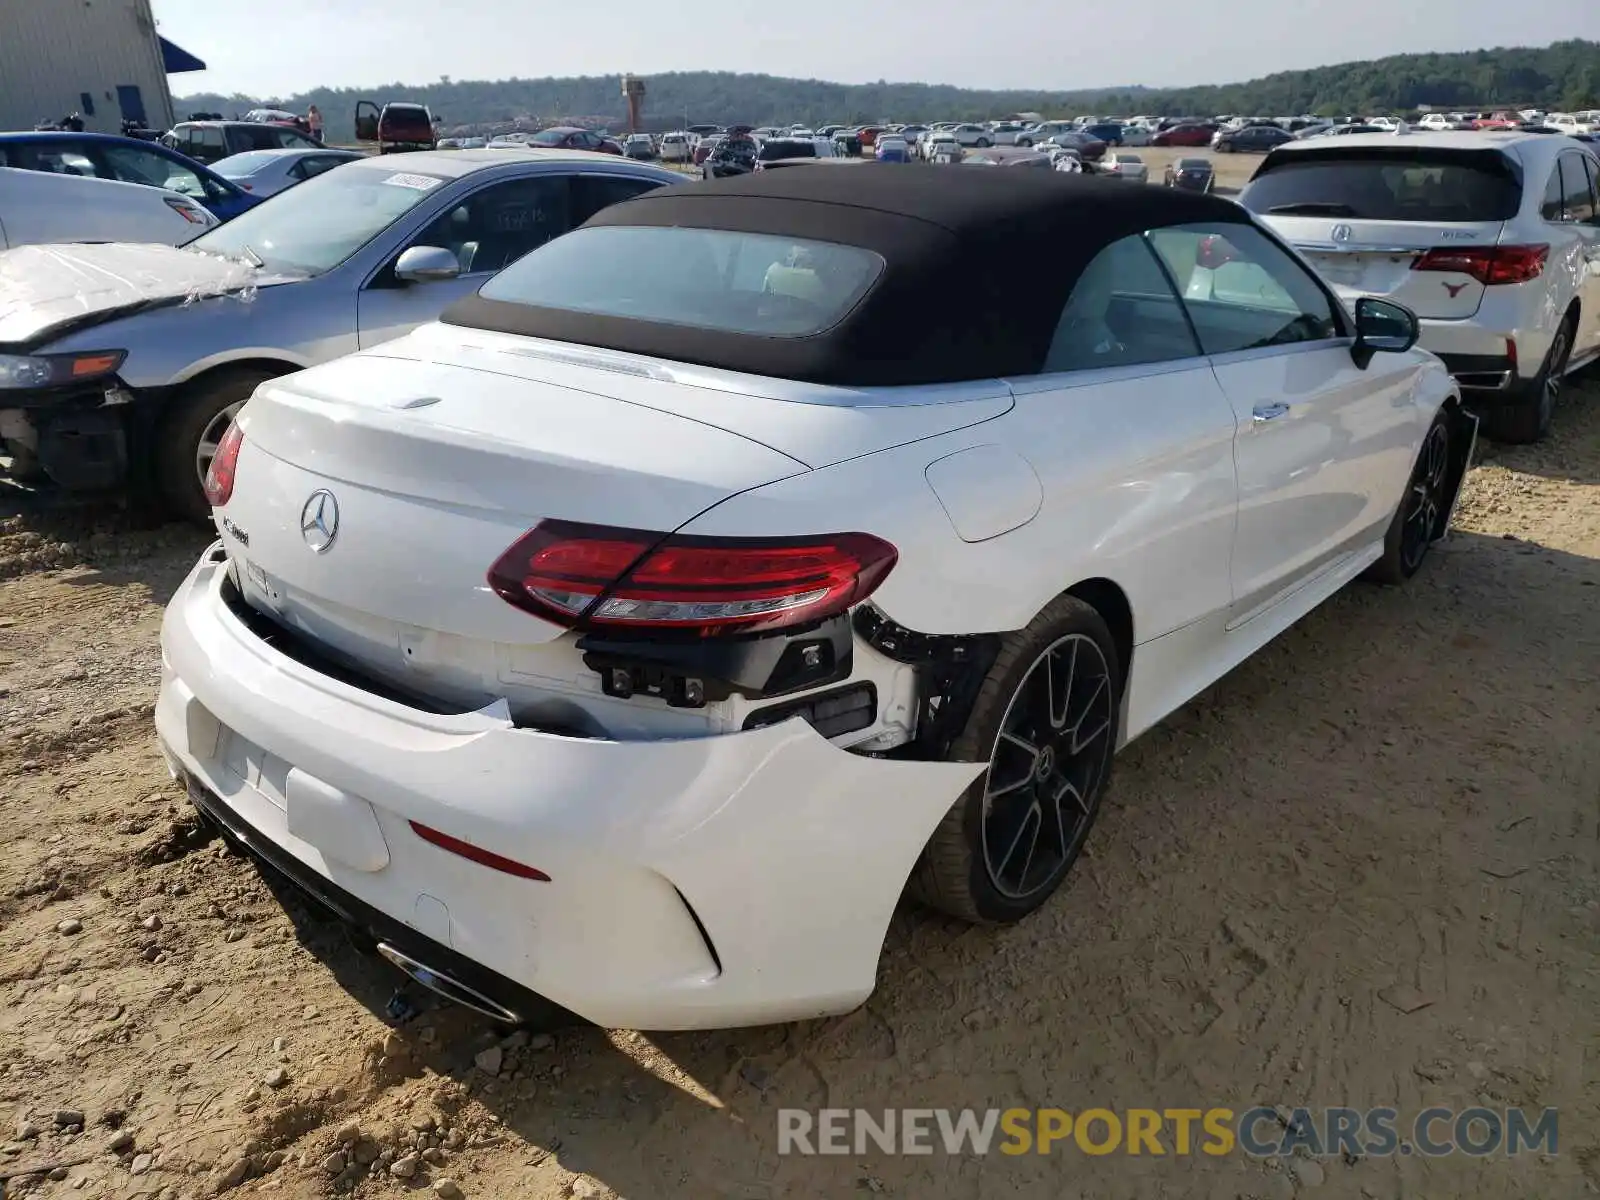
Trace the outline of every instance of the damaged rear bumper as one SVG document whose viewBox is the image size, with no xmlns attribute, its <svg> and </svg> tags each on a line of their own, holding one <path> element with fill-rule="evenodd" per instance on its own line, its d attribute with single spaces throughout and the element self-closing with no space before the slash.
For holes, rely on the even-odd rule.
<svg viewBox="0 0 1600 1200">
<path fill-rule="evenodd" d="M 652 1029 L 720 1027 L 807 1018 L 851 1009 L 871 994 L 884 933 L 907 876 L 932 829 L 983 765 L 878 759 L 842 751 L 799 720 L 722 736 L 624 743 L 517 728 L 495 708 L 455 716 L 425 712 L 341 682 L 281 654 L 241 624 L 220 598 L 226 564 L 208 553 L 174 595 L 163 625 L 163 680 L 155 719 L 168 759 L 195 787 L 197 801 L 263 856 L 350 917 L 423 963 L 445 970 L 508 1007 L 539 996 L 600 1025 Z M 417 824 L 539 870 L 548 880 L 518 878 L 424 840 Z"/>
</svg>

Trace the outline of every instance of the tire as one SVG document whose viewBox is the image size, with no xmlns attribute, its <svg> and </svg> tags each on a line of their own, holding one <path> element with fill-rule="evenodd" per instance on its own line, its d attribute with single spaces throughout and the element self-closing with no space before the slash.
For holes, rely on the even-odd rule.
<svg viewBox="0 0 1600 1200">
<path fill-rule="evenodd" d="M 261 382 L 284 373 L 262 368 L 242 368 L 205 377 L 180 395 L 161 422 L 154 452 L 155 484 L 172 515 L 204 526 L 209 524 L 211 511 L 203 489 L 204 467 L 210 464 L 204 447 L 212 449 L 232 418 Z"/>
<path fill-rule="evenodd" d="M 985 149 L 990 148 L 991 144 L 990 140 L 986 138 L 978 138 L 975 143 L 975 147 L 979 149 Z"/>
<path fill-rule="evenodd" d="M 17 444 L 10 444 L 7 448 L 12 460 L 9 474 L 11 479 L 18 483 L 40 483 L 48 481 L 48 476 L 35 453 L 27 447 Z"/>
<path fill-rule="evenodd" d="M 1020 138 L 1016 140 L 1015 145 L 1022 148 L 1032 148 L 1033 144 L 1034 144 L 1031 138 Z"/>
<path fill-rule="evenodd" d="M 1099 612 L 1079 599 L 1063 596 L 1052 602 L 1024 630 L 1006 635 L 999 655 L 985 678 L 965 728 L 950 749 L 951 760 L 990 763 L 935 828 L 908 883 L 909 894 L 930 907 L 974 923 L 998 924 L 1018 921 L 1045 903 L 1067 875 L 1093 824 L 1108 779 L 1117 738 L 1123 675 L 1115 645 Z M 1062 686 L 1067 694 L 1058 723 L 1053 689 Z M 997 771 L 1009 777 L 996 786 Z M 1026 842 L 1026 859 L 1016 868 Z"/>
<path fill-rule="evenodd" d="M 1560 326 L 1537 376 L 1521 388 L 1515 400 L 1487 411 L 1483 419 L 1484 433 L 1498 441 L 1516 444 L 1530 444 L 1543 439 L 1549 432 L 1571 350 L 1575 328 L 1575 318 L 1569 315 Z"/>
<path fill-rule="evenodd" d="M 1406 488 L 1385 535 L 1383 556 L 1366 572 L 1366 577 L 1376 582 L 1392 585 L 1401 584 L 1416 574 L 1425 560 L 1433 542 L 1442 534 L 1449 515 L 1451 497 L 1446 491 L 1451 453 L 1451 426 L 1447 415 L 1441 411 L 1435 417 L 1424 438 Z"/>
</svg>

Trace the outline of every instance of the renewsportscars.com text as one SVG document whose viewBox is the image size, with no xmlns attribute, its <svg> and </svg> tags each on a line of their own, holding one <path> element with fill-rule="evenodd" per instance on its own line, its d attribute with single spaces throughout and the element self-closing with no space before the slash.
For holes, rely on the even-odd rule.
<svg viewBox="0 0 1600 1200">
<path fill-rule="evenodd" d="M 1396 1108 L 1247 1109 L 1215 1108 L 1119 1109 L 1095 1108 L 1073 1111 L 1056 1108 L 962 1109 L 780 1109 L 778 1113 L 778 1154 L 818 1155 L 879 1153 L 914 1155 L 1050 1154 L 1057 1151 L 1094 1155 L 1204 1155 L 1220 1157 L 1241 1152 L 1260 1158 L 1295 1154 L 1373 1156 L 1418 1154 L 1433 1157 L 1459 1153 L 1474 1156 L 1558 1153 L 1558 1112 L 1554 1109 L 1427 1108 L 1404 1120 Z"/>
</svg>

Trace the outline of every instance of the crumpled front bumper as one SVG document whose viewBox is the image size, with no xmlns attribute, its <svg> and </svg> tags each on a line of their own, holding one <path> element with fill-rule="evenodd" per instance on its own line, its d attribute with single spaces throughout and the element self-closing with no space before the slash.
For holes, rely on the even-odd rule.
<svg viewBox="0 0 1600 1200">
<path fill-rule="evenodd" d="M 443 716 L 404 706 L 318 672 L 268 646 L 231 613 L 220 595 L 227 567 L 215 548 L 199 561 L 168 606 L 162 632 L 163 678 L 155 722 L 172 764 L 260 839 L 345 895 L 415 930 L 424 945 L 431 942 L 602 1026 L 654 1029 L 705 1028 L 806 1018 L 852 1009 L 871 993 L 885 929 L 913 863 L 934 826 L 983 766 L 876 759 L 840 751 L 800 720 L 719 737 L 614 743 L 518 728 L 494 709 Z M 547 873 L 548 882 L 517 878 L 442 849 L 417 835 L 413 821 Z"/>
</svg>

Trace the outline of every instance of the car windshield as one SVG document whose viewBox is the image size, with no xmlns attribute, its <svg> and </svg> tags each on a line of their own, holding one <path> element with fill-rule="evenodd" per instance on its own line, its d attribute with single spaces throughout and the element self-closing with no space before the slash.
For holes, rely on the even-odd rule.
<svg viewBox="0 0 1600 1200">
<path fill-rule="evenodd" d="M 529 144 L 548 147 L 559 146 L 571 136 L 574 130 L 566 129 L 548 129 L 531 136 L 528 140 Z"/>
<path fill-rule="evenodd" d="M 268 151 L 248 151 L 228 157 L 213 164 L 212 169 L 225 177 L 238 178 L 252 175 L 281 160 L 282 155 Z"/>
<path fill-rule="evenodd" d="M 399 170 L 388 172 L 370 168 L 327 172 L 270 199 L 189 243 L 187 249 L 248 261 L 270 271 L 312 276 L 334 268 L 448 181 L 437 176 Z"/>
<path fill-rule="evenodd" d="M 673 227 L 601 226 L 581 229 L 550 242 L 506 268 L 483 285 L 479 294 L 485 299 L 734 333 L 786 338 L 812 336 L 833 327 L 855 307 L 885 267 L 878 254 L 856 247 L 741 232 Z"/>
<path fill-rule="evenodd" d="M 1517 214 L 1521 190 L 1513 168 L 1499 152 L 1399 146 L 1320 150 L 1312 152 L 1278 152 L 1265 163 L 1239 199 L 1245 207 L 1256 214 L 1326 214 L 1360 219 L 1431 222 L 1479 222 L 1508 220 Z"/>
</svg>

